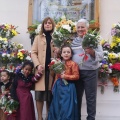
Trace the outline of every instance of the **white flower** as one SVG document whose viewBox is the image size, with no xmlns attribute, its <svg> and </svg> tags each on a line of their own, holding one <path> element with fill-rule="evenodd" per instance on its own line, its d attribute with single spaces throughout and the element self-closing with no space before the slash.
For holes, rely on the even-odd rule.
<svg viewBox="0 0 120 120">
<path fill-rule="evenodd" d="M 10 54 L 7 54 L 7 57 L 10 57 Z"/>
<path fill-rule="evenodd" d="M 11 112 L 13 111 L 9 110 L 9 114 L 13 113 Z"/>
<path fill-rule="evenodd" d="M 61 26 L 62 28 L 68 30 L 71 34 L 71 27 L 68 25 L 63 25 Z"/>
<path fill-rule="evenodd" d="M 109 73 L 112 73 L 112 69 L 108 69 Z"/>
<path fill-rule="evenodd" d="M 35 32 L 37 35 L 41 30 L 41 25 L 40 23 L 37 27 L 37 30 L 36 28 Z"/>
<path fill-rule="evenodd" d="M 7 54 L 6 53 L 2 53 L 2 57 L 5 57 Z"/>
<path fill-rule="evenodd" d="M 28 56 L 27 55 L 26 60 L 31 60 L 31 58 L 32 57 Z"/>
</svg>

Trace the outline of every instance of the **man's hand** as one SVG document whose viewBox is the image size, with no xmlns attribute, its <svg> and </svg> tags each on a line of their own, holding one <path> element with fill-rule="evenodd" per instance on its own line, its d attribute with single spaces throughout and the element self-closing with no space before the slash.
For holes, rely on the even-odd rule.
<svg viewBox="0 0 120 120">
<path fill-rule="evenodd" d="M 95 57 L 95 53 L 94 49 L 90 48 L 85 48 L 85 53 L 88 54 L 89 54 L 93 57 Z"/>
</svg>

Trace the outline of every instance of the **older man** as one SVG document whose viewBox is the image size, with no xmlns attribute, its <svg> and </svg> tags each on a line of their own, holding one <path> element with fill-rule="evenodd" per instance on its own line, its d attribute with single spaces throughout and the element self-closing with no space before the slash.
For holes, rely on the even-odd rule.
<svg viewBox="0 0 120 120">
<path fill-rule="evenodd" d="M 82 46 L 83 36 L 84 38 L 85 33 L 87 33 L 89 27 L 89 23 L 84 19 L 80 19 L 77 24 L 76 26 L 77 30 L 77 35 L 79 36 L 75 38 L 72 43 L 71 46 L 73 50 L 73 61 L 74 61 L 79 64 L 80 72 L 80 79 L 76 85 L 76 87 L 78 98 L 78 102 L 80 114 L 80 120 L 81 120 L 81 113 L 82 97 L 85 89 L 85 91 L 87 106 L 87 114 L 88 112 L 87 120 L 95 120 L 96 110 L 96 105 L 97 87 L 97 81 L 98 75 L 99 61 L 103 59 L 103 51 L 101 46 L 99 44 L 98 47 L 96 49 L 90 48 L 83 49 Z M 83 61 L 83 56 L 79 56 L 80 54 L 82 55 L 86 54 L 88 57 L 86 61 Z M 79 63 L 84 62 L 81 64 Z"/>
</svg>

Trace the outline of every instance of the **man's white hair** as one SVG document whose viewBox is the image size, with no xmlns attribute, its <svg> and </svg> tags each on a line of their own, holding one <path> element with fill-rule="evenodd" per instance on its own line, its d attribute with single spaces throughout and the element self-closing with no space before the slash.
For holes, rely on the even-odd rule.
<svg viewBox="0 0 120 120">
<path fill-rule="evenodd" d="M 89 28 L 89 22 L 85 19 L 81 18 L 83 19 L 78 20 L 77 24 L 80 23 L 85 23 L 86 27 Z"/>
</svg>

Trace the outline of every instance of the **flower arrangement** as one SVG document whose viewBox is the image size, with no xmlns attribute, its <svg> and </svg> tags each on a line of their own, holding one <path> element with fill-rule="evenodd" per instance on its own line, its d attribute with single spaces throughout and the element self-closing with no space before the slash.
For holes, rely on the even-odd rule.
<svg viewBox="0 0 120 120">
<path fill-rule="evenodd" d="M 115 37 L 120 37 L 120 23 L 116 23 L 118 24 L 113 24 L 112 30 L 111 31 L 111 35 Z"/>
<path fill-rule="evenodd" d="M 30 36 L 39 34 L 39 33 L 41 29 L 41 24 L 37 23 L 38 24 L 34 24 L 28 27 L 28 32 L 30 35 Z"/>
<path fill-rule="evenodd" d="M 118 92 L 119 90 L 119 82 L 120 74 L 119 76 L 120 72 L 120 23 L 116 24 L 115 23 L 112 29 L 111 32 L 112 39 L 110 45 L 107 41 L 103 40 L 102 39 L 101 44 L 103 48 L 104 52 L 104 59 L 106 59 L 109 65 L 109 67 L 111 70 L 111 72 L 109 74 L 110 79 L 114 86 L 114 92 Z"/>
<path fill-rule="evenodd" d="M 110 46 L 112 52 L 113 50 L 114 52 L 117 53 L 120 51 L 120 23 L 116 23 L 118 24 L 114 24 L 112 30 L 111 29 L 112 41 Z"/>
<path fill-rule="evenodd" d="M 53 40 L 55 44 L 57 47 L 61 47 L 62 45 L 66 43 L 66 44 L 70 44 L 68 43 L 71 42 L 76 33 L 76 22 L 74 22 L 71 20 L 67 20 L 65 16 L 64 16 L 61 18 L 60 19 L 57 23 L 55 29 L 55 30 L 52 36 L 53 36 Z"/>
<path fill-rule="evenodd" d="M 115 92 L 119 92 L 119 84 L 120 70 L 120 63 L 116 63 L 110 66 L 112 70 L 112 73 L 110 74 L 111 78 L 111 80 L 114 86 L 114 90 Z"/>
<path fill-rule="evenodd" d="M 31 44 L 33 44 L 34 39 L 37 34 L 39 34 L 39 33 L 41 29 L 41 24 L 39 23 L 35 24 L 34 24 L 28 27 L 28 31 L 26 31 L 30 34 Z"/>
<path fill-rule="evenodd" d="M 7 64 L 10 63 L 18 64 L 19 62 L 19 64 L 23 62 L 27 59 L 27 60 L 31 60 L 30 53 L 31 52 L 26 51 L 28 50 L 23 49 L 23 45 L 19 43 L 13 42 L 11 40 L 7 40 L 7 37 L 5 40 L 1 39 L 0 40 L 0 61 L 2 65 L 7 67 Z"/>
<path fill-rule="evenodd" d="M 4 38 L 9 39 L 10 39 L 17 35 L 18 34 L 19 34 L 16 29 L 17 27 L 14 26 L 10 24 L 0 24 L 0 37 L 4 39 Z"/>
<path fill-rule="evenodd" d="M 109 73 L 111 73 L 112 72 L 110 68 L 106 59 L 104 59 L 100 62 L 99 75 L 100 81 L 99 86 L 101 86 L 101 92 L 103 95 L 104 91 L 105 86 L 107 86 L 107 84 Z"/>
</svg>

